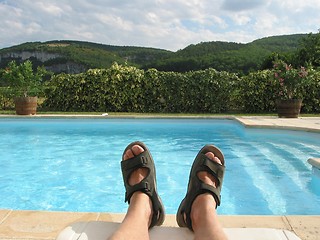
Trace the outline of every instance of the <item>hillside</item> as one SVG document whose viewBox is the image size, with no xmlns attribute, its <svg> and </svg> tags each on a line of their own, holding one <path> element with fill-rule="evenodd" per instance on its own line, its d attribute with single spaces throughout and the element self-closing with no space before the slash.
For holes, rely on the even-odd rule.
<svg viewBox="0 0 320 240">
<path fill-rule="evenodd" d="M 204 42 L 194 45 L 190 45 L 183 49 L 176 52 L 173 52 L 161 49 L 129 46 L 114 46 L 89 42 L 75 41 L 62 41 L 32 42 L 6 48 L 0 50 L 0 68 L 4 68 L 10 60 L 23 61 L 29 59 L 33 62 L 35 66 L 44 65 L 47 69 L 57 73 L 63 72 L 72 73 L 77 73 L 82 72 L 90 68 L 104 68 L 108 67 L 114 62 L 121 64 L 129 64 L 143 69 L 152 68 L 165 71 L 174 71 L 183 72 L 191 70 L 197 70 L 211 67 L 221 71 L 240 72 L 246 73 L 250 70 L 255 70 L 259 68 L 265 58 L 274 52 L 289 54 L 296 50 L 301 39 L 308 34 L 298 34 L 296 35 L 277 36 L 260 39 L 247 44 L 234 43 L 228 42 Z"/>
<path fill-rule="evenodd" d="M 299 45 L 301 39 L 307 36 L 306 34 L 297 34 L 293 35 L 277 36 L 260 39 L 247 44 L 220 42 L 207 42 L 189 46 L 171 55 L 170 58 L 158 60 L 147 65 L 149 67 L 153 67 L 160 70 L 171 71 L 184 71 L 201 69 L 205 69 L 211 67 L 221 71 L 237 72 L 241 72 L 245 73 L 251 70 L 255 70 L 259 69 L 263 61 L 274 52 L 280 53 L 289 54 L 295 51 Z"/>
<path fill-rule="evenodd" d="M 76 41 L 50 41 L 48 42 L 35 42 L 27 43 L 0 50 L 0 68 L 5 67 L 9 61 L 14 60 L 21 62 L 29 59 L 33 62 L 35 66 L 44 65 L 49 70 L 56 72 L 78 73 L 86 70 L 90 68 L 105 68 L 111 66 L 112 62 L 117 62 L 122 65 L 126 63 L 139 67 L 145 62 L 152 61 L 159 59 L 170 52 L 162 50 L 138 47 L 120 47 L 86 42 Z"/>
</svg>

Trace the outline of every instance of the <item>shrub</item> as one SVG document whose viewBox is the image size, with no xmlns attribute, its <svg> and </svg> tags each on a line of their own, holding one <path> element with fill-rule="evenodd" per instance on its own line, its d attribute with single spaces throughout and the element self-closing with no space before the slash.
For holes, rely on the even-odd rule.
<svg viewBox="0 0 320 240">
<path fill-rule="evenodd" d="M 230 103 L 230 95 L 234 80 L 237 79 L 236 75 L 225 72 L 218 72 L 213 69 L 184 73 L 166 72 L 162 72 L 152 69 L 145 71 L 133 67 L 114 64 L 110 69 L 93 69 L 89 70 L 85 73 L 75 75 L 61 74 L 53 77 L 47 85 L 46 92 L 47 98 L 42 107 L 52 110 L 69 111 L 96 111 L 127 112 L 174 112 L 178 113 L 187 112 L 193 113 L 200 112 L 222 112 L 228 110 Z"/>
<path fill-rule="evenodd" d="M 320 71 L 317 71 L 313 69 L 311 69 L 308 76 L 309 80 L 305 86 L 305 90 L 306 94 L 304 96 L 303 101 L 303 105 L 301 111 L 307 113 L 320 113 Z"/>
<path fill-rule="evenodd" d="M 253 72 L 246 76 L 242 77 L 238 87 L 239 91 L 238 98 L 239 106 L 242 106 L 242 111 L 250 113 L 256 113 L 275 112 L 275 103 L 277 98 L 277 94 L 278 90 L 277 89 L 278 85 L 276 81 L 272 75 L 273 73 L 269 70 L 265 70 L 261 71 Z"/>
<path fill-rule="evenodd" d="M 30 60 L 28 60 L 18 65 L 15 61 L 10 61 L 6 68 L 1 75 L 5 85 L 9 87 L 14 92 L 15 96 L 22 96 L 26 97 L 30 95 L 35 95 L 41 92 L 41 87 L 44 76 L 48 74 L 46 70 L 42 67 L 38 67 L 35 71 Z"/>
<path fill-rule="evenodd" d="M 260 113 L 275 112 L 275 103 L 278 98 L 278 81 L 274 78 L 272 70 L 265 70 L 251 73 L 241 78 L 227 72 L 221 72 L 211 69 L 182 73 L 157 71 L 156 69 L 142 70 L 133 67 L 114 64 L 109 69 L 91 69 L 84 73 L 76 75 L 62 74 L 55 76 L 47 83 L 46 92 L 46 99 L 42 106 L 47 110 L 70 111 L 126 112 L 152 112 L 175 113 L 220 113 L 235 110 L 252 113 Z M 319 95 L 320 73 L 313 69 L 308 77 L 314 79 L 308 82 L 304 91 L 308 92 L 303 101 L 304 105 L 302 111 L 307 112 L 320 112 Z"/>
</svg>

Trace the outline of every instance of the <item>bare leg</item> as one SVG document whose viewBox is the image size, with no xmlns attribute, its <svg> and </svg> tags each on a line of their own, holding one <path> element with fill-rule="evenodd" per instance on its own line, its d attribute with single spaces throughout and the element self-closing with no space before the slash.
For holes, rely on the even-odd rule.
<svg viewBox="0 0 320 240">
<path fill-rule="evenodd" d="M 145 194 L 141 192 L 135 192 L 132 196 L 130 200 L 130 204 L 126 215 L 124 219 L 119 228 L 109 239 L 112 240 L 133 240 L 137 239 L 141 240 L 145 240 L 149 239 L 148 228 L 150 224 L 150 220 L 152 212 L 152 203 L 149 197 Z M 132 173 L 129 180 L 129 184 L 132 185 L 136 184 L 143 180 L 147 175 L 147 169 L 141 168 Z M 144 151 L 144 149 L 138 145 L 134 145 L 131 150 L 127 150 L 124 156 L 124 160 L 129 160 Z"/>
<path fill-rule="evenodd" d="M 218 217 L 216 211 L 216 204 L 215 200 L 211 194 L 205 193 L 198 196 L 194 201 L 192 205 L 191 212 L 191 217 L 193 230 L 195 235 L 194 239 L 197 240 L 223 240 L 227 239 L 227 238 L 218 220 Z M 198 177 L 205 183 L 211 185 L 216 186 L 216 180 L 212 175 L 207 172 L 203 171 L 198 173 Z M 210 152 L 205 154 L 213 161 L 215 161 L 221 164 L 221 161 Z"/>
</svg>

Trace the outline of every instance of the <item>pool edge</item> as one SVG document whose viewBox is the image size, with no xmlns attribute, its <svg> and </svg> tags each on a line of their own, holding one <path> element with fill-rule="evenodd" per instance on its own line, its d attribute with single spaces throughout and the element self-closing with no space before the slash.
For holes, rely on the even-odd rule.
<svg viewBox="0 0 320 240">
<path fill-rule="evenodd" d="M 73 212 L 41 211 L 33 211 L 27 210 L 19 211 L 2 209 L 4 210 L 0 210 L 0 239 L 23 239 L 34 240 L 55 239 L 62 230 L 69 225 L 76 222 L 91 221 L 121 222 L 124 216 L 122 213 L 107 213 Z M 219 220 L 224 228 L 273 228 L 287 230 L 293 232 L 303 240 L 314 240 L 318 239 L 319 229 L 320 215 L 293 215 L 279 216 L 243 215 L 219 215 Z M 168 214 L 163 226 L 177 227 L 174 214 Z"/>
<path fill-rule="evenodd" d="M 167 115 L 142 115 L 144 114 L 138 115 L 133 114 L 123 115 L 109 115 L 105 116 L 101 115 L 93 115 L 87 114 L 79 115 L 47 114 L 41 114 L 26 116 L 0 114 L 0 119 L 13 118 L 66 118 L 80 118 L 103 119 L 115 119 L 119 118 L 132 119 L 224 119 L 233 120 L 241 124 L 245 127 L 250 128 L 266 128 L 283 129 L 303 131 L 320 133 L 320 117 L 310 117 L 288 118 L 281 118 L 270 116 L 239 116 L 229 115 L 209 116 L 179 115 L 180 116 L 174 115 L 173 116 Z"/>
</svg>

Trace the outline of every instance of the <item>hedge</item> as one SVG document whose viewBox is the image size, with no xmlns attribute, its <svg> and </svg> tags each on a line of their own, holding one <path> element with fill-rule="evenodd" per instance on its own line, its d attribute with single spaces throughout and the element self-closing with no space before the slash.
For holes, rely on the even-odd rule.
<svg viewBox="0 0 320 240">
<path fill-rule="evenodd" d="M 145 71 L 133 67 L 114 64 L 110 69 L 91 69 L 84 73 L 75 75 L 61 74 L 53 77 L 47 85 L 46 92 L 46 100 L 43 104 L 43 108 L 50 110 L 63 111 L 82 111 L 127 112 L 168 112 L 181 113 L 185 112 L 194 113 L 218 113 L 228 111 L 234 82 L 239 79 L 236 75 L 225 72 L 218 72 L 213 69 L 185 73 L 167 72 L 163 72 L 152 69 Z"/>
<path fill-rule="evenodd" d="M 309 71 L 309 80 L 306 85 L 305 88 L 305 92 L 303 100 L 303 103 L 301 111 L 307 113 L 320 113 L 320 71 L 317 71 L 313 69 Z"/>
<path fill-rule="evenodd" d="M 183 73 L 158 71 L 154 69 L 144 70 L 129 66 L 119 65 L 115 63 L 109 69 L 92 69 L 80 74 L 60 74 L 52 77 L 44 86 L 45 92 L 44 101 L 39 109 L 49 111 L 122 112 L 197 113 L 221 113 L 233 111 L 253 113 L 276 113 L 277 92 L 278 84 L 273 77 L 270 70 L 253 72 L 240 78 L 235 74 L 224 72 L 219 72 L 211 68 L 204 70 Z M 303 102 L 302 113 L 320 113 L 320 72 L 312 69 L 309 73 L 309 80 L 304 87 L 305 92 Z M 0 88 L 1 109 L 12 108 L 11 94 L 4 88 Z"/>
<path fill-rule="evenodd" d="M 273 78 L 271 70 L 265 70 L 263 71 L 259 71 L 250 73 L 246 76 L 242 77 L 237 87 L 238 89 L 238 96 L 236 100 L 242 108 L 242 111 L 250 113 L 261 113 L 274 112 L 276 111 L 277 89 L 277 84 Z"/>
</svg>

